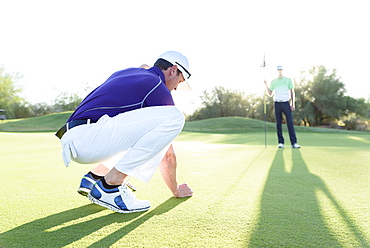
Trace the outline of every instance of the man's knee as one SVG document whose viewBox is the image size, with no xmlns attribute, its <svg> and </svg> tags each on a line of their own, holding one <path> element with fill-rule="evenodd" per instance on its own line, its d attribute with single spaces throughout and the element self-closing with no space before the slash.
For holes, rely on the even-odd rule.
<svg viewBox="0 0 370 248">
<path fill-rule="evenodd" d="M 185 119 L 184 115 L 179 109 L 175 107 L 171 107 L 170 116 L 171 119 L 176 126 L 182 129 L 185 123 Z"/>
</svg>

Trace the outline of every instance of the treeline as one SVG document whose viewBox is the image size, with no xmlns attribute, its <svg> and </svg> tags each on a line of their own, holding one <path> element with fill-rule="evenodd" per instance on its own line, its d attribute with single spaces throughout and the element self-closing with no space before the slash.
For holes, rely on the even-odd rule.
<svg viewBox="0 0 370 248">
<path fill-rule="evenodd" d="M 308 73 L 302 72 L 300 80 L 295 82 L 296 108 L 293 115 L 295 124 L 307 126 L 328 126 L 334 128 L 343 128 L 351 130 L 358 130 L 362 131 L 369 130 L 370 108 L 370 101 L 363 98 L 357 99 L 345 95 L 346 90 L 344 85 L 336 75 L 336 70 L 329 71 L 323 66 L 318 66 L 311 69 Z M 271 97 L 255 95 L 246 95 L 242 92 L 227 89 L 223 87 L 216 87 L 209 92 L 204 90 L 202 98 L 202 106 L 191 115 L 187 116 L 187 120 L 197 120 L 217 117 L 238 116 L 264 120 L 264 103 L 266 100 L 266 119 L 271 122 L 275 121 L 273 102 Z"/>
<path fill-rule="evenodd" d="M 370 103 L 369 99 L 360 98 L 356 99 L 349 96 L 345 95 L 346 90 L 344 85 L 337 76 L 335 70 L 329 71 L 323 66 L 318 66 L 313 68 L 308 72 L 302 72 L 301 77 L 298 81 L 295 81 L 296 109 L 293 114 L 295 125 L 314 126 L 326 126 L 365 131 L 370 129 L 369 121 L 370 117 Z M 201 97 L 202 105 L 192 114 L 186 117 L 188 121 L 218 117 L 235 116 L 264 120 L 264 103 L 266 102 L 266 120 L 274 123 L 275 119 L 272 98 L 255 94 L 247 95 L 243 92 L 227 89 L 223 87 L 216 87 L 210 91 L 204 91 Z M 62 93 L 57 97 L 55 101 L 49 104 L 43 103 L 30 104 L 26 100 L 19 96 L 23 89 L 17 86 L 17 81 L 21 76 L 18 74 L 10 74 L 4 73 L 4 68 L 0 68 L 0 109 L 4 109 L 8 119 L 14 119 L 40 116 L 48 114 L 74 110 L 82 100 L 82 96 L 75 94 Z M 85 89 L 86 93 L 90 90 L 88 87 Z M 257 82 L 249 82 L 254 84 Z"/>
<path fill-rule="evenodd" d="M 53 102 L 49 103 L 44 103 L 44 102 L 32 104 L 27 102 L 25 99 L 17 103 L 13 102 L 13 104 L 6 109 L 6 115 L 8 119 L 13 119 L 34 117 L 41 116 L 53 113 L 57 113 L 67 111 L 72 111 L 76 109 L 78 105 L 83 99 L 77 94 L 73 93 L 70 94 L 65 92 L 59 95 Z"/>
<path fill-rule="evenodd" d="M 13 119 L 33 117 L 41 116 L 46 114 L 55 113 L 74 110 L 82 100 L 81 96 L 75 93 L 71 94 L 67 93 L 62 93 L 51 103 L 38 103 L 32 104 L 28 102 L 23 98 L 20 95 L 23 89 L 17 85 L 17 81 L 23 77 L 18 73 L 12 73 L 14 74 L 5 73 L 5 69 L 2 67 L 0 67 L 0 109 L 5 110 L 5 114 L 7 119 Z"/>
</svg>

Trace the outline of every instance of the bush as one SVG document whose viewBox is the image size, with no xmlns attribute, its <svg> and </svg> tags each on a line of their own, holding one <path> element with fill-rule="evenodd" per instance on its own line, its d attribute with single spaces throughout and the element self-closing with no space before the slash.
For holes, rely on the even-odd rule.
<svg viewBox="0 0 370 248">
<path fill-rule="evenodd" d="M 352 115 L 343 120 L 343 121 L 347 130 L 366 131 L 370 131 L 369 120 L 364 119 L 355 115 Z"/>
</svg>

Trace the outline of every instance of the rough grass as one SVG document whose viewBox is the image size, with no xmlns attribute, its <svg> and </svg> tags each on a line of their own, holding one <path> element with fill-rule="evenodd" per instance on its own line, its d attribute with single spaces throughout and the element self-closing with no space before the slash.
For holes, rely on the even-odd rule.
<svg viewBox="0 0 370 248">
<path fill-rule="evenodd" d="M 0 132 L 1 163 L 0 172 L 2 176 L 0 224 L 0 247 L 238 247 L 370 247 L 370 194 L 369 185 L 370 171 L 369 162 L 370 134 L 357 132 L 333 133 L 305 131 L 298 132 L 299 143 L 303 146 L 300 150 L 276 149 L 276 135 L 273 129 L 267 133 L 268 147 L 264 148 L 264 131 L 257 128 L 241 131 L 240 118 L 229 118 L 225 120 L 216 119 L 200 122 L 187 123 L 185 130 L 174 142 L 179 164 L 178 170 L 179 182 L 187 182 L 195 191 L 194 197 L 183 199 L 172 198 L 158 171 L 147 185 L 133 178 L 130 182 L 139 189 L 136 194 L 139 199 L 149 199 L 152 204 L 151 210 L 143 213 L 118 214 L 95 205 L 75 192 L 82 177 L 92 166 L 73 163 L 66 169 L 62 163 L 59 140 L 50 132 L 40 133 Z M 221 123 L 227 123 L 228 127 L 239 126 L 234 132 L 222 130 Z M 69 114 L 60 115 L 63 123 Z M 241 118 L 247 126 L 250 121 Z M 22 122 L 23 127 L 29 127 L 26 122 Z M 212 132 L 211 125 L 217 130 Z"/>
</svg>

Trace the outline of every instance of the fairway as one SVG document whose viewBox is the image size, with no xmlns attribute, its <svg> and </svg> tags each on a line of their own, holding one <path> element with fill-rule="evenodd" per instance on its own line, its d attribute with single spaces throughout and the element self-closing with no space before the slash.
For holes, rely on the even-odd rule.
<svg viewBox="0 0 370 248">
<path fill-rule="evenodd" d="M 315 132 L 298 129 L 297 135 L 302 149 L 277 149 L 275 130 L 269 130 L 267 134 L 268 145 L 264 147 L 264 132 L 260 129 L 225 133 L 221 130 L 200 132 L 183 131 L 174 143 L 178 164 L 178 175 L 179 183 L 187 182 L 194 189 L 194 196 L 186 199 L 174 199 L 164 183 L 158 170 L 148 185 L 133 178 L 129 181 L 138 188 L 137 198 L 150 200 L 152 207 L 147 213 L 119 214 L 90 203 L 87 199 L 76 193 L 81 178 L 92 166 L 73 163 L 67 168 L 63 165 L 59 140 L 50 132 L 38 133 L 0 132 L 0 171 L 2 175 L 0 225 L 0 247 L 291 247 L 370 247 L 370 148 L 370 134 L 357 132 Z"/>
</svg>

